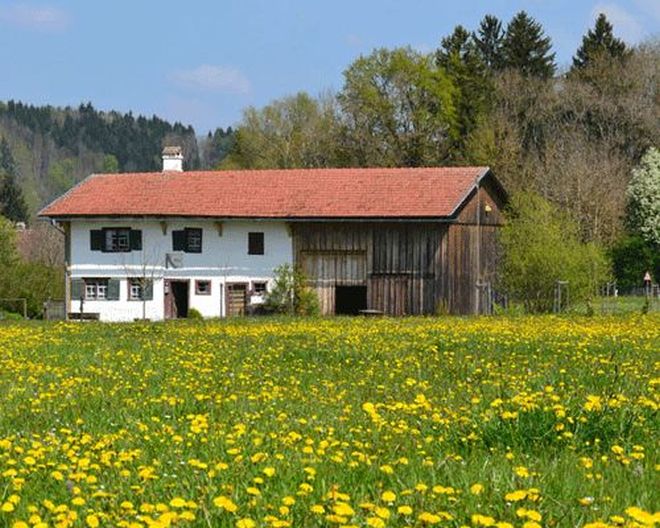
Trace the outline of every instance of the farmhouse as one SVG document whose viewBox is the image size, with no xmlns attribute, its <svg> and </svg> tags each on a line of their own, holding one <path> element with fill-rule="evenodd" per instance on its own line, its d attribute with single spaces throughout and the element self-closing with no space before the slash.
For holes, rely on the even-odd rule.
<svg viewBox="0 0 660 528">
<path fill-rule="evenodd" d="M 353 314 L 368 309 L 394 315 L 431 314 L 440 310 L 463 315 L 480 311 L 482 287 L 493 279 L 497 256 L 496 235 L 506 194 L 488 167 L 253 170 L 229 171 L 183 171 L 181 149 L 165 148 L 162 173 L 93 174 L 39 212 L 59 224 L 65 232 L 68 312 L 98 314 L 101 320 L 118 321 L 146 317 L 152 320 L 185 317 L 191 307 L 208 317 L 244 315 L 260 305 L 272 283 L 274 268 L 285 263 L 300 266 L 318 296 L 323 314 Z"/>
</svg>

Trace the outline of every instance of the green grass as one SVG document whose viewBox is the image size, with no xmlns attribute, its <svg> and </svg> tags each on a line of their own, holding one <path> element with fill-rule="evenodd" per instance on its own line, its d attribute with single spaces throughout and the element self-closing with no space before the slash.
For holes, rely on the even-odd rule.
<svg viewBox="0 0 660 528">
<path fill-rule="evenodd" d="M 628 521 L 640 515 L 632 506 L 651 513 L 658 503 L 658 380 L 660 315 L 589 318 L 539 317 L 360 319 L 261 319 L 167 324 L 23 323 L 0 324 L 0 503 L 0 527 L 37 516 L 49 525 L 162 526 L 236 526 L 244 518 L 264 526 L 422 526 L 435 521 L 444 526 L 489 525 L 479 514 L 517 527 L 541 514 L 543 526 L 578 526 L 619 515 Z M 234 513 L 215 505 L 221 495 L 237 506 Z M 509 492 L 532 489 L 519 501 L 505 498 Z M 396 494 L 394 502 L 381 496 L 386 490 Z M 325 513 L 313 513 L 312 506 L 322 506 Z"/>
</svg>

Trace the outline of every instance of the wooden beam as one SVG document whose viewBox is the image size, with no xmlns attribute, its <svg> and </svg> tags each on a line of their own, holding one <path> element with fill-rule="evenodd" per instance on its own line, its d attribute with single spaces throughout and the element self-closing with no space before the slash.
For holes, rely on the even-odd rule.
<svg viewBox="0 0 660 528">
<path fill-rule="evenodd" d="M 215 225 L 218 233 L 218 236 L 222 237 L 223 235 L 223 222 L 219 221 L 214 222 Z"/>
<path fill-rule="evenodd" d="M 166 221 L 160 221 L 160 225 L 162 232 L 163 236 L 167 234 L 167 228 L 168 226 Z"/>
</svg>

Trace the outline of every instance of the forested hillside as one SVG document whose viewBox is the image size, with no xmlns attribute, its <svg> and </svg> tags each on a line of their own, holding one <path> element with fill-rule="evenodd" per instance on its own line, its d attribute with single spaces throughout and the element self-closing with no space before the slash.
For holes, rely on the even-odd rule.
<svg viewBox="0 0 660 528">
<path fill-rule="evenodd" d="M 155 116 L 149 118 L 142 116 L 135 117 L 132 113 L 104 112 L 96 110 L 91 103 L 82 104 L 77 108 L 38 107 L 15 101 L 0 102 L 0 142 L 4 143 L 0 163 L 4 173 L 10 172 L 14 182 L 22 190 L 30 217 L 45 203 L 64 192 L 90 173 L 99 172 L 149 171 L 161 169 L 161 148 L 166 144 L 177 144 L 184 148 L 187 169 L 216 166 L 231 145 L 232 131 L 219 129 L 199 142 L 192 127 L 166 121 Z"/>
</svg>

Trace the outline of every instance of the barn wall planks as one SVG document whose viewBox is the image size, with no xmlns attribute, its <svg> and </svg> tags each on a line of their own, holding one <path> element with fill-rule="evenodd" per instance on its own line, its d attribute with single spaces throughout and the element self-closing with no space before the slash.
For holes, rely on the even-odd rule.
<svg viewBox="0 0 660 528">
<path fill-rule="evenodd" d="M 446 225 L 439 223 L 410 223 L 355 222 L 351 223 L 309 223 L 292 225 L 295 263 L 301 267 L 319 296 L 322 314 L 334 314 L 334 285 L 367 285 L 368 307 L 393 315 L 434 313 L 436 306 L 437 272 L 439 268 L 441 242 L 447 230 Z"/>
<path fill-rule="evenodd" d="M 291 223 L 294 263 L 300 265 L 319 296 L 322 314 L 333 314 L 335 310 L 335 286 L 367 286 L 367 308 L 379 310 L 391 315 L 433 314 L 442 311 L 459 314 L 475 313 L 478 309 L 477 284 L 479 280 L 494 281 L 498 257 L 497 230 L 503 222 L 501 210 L 506 196 L 493 180 L 486 178 L 479 190 L 471 193 L 454 217 L 440 222 L 380 222 L 372 221 Z"/>
</svg>

